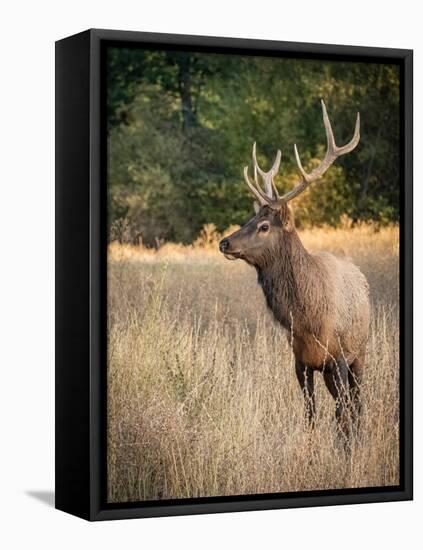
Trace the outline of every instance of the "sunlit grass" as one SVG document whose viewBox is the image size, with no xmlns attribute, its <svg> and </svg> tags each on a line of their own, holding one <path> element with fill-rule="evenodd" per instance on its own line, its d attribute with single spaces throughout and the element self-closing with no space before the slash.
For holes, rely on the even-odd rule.
<svg viewBox="0 0 423 550">
<path fill-rule="evenodd" d="M 108 445 L 108 495 L 110 501 L 125 501 L 389 485 L 399 482 L 399 425 L 398 410 L 399 346 L 398 323 L 398 227 L 379 229 L 369 223 L 351 228 L 346 222 L 342 229 L 320 228 L 300 232 L 304 243 L 309 250 L 325 250 L 352 257 L 369 279 L 373 311 L 363 389 L 364 406 L 361 435 L 354 443 L 349 457 L 338 443 L 334 421 L 334 406 L 321 377 L 317 375 L 317 427 L 311 435 L 304 423 L 302 397 L 295 377 L 292 354 L 283 331 L 267 312 L 254 270 L 243 263 L 226 261 L 217 251 L 218 233 L 209 225 L 193 246 L 165 244 L 158 250 L 112 243 L 109 250 Z"/>
</svg>

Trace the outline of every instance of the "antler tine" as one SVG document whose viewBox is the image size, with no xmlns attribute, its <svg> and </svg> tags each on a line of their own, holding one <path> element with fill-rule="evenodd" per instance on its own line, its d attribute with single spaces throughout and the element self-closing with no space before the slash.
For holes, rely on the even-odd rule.
<svg viewBox="0 0 423 550">
<path fill-rule="evenodd" d="M 248 166 L 244 166 L 244 178 L 250 190 L 255 197 L 261 205 L 269 204 L 271 201 L 269 197 L 267 197 L 259 187 L 255 187 L 251 182 L 248 175 Z"/>
<path fill-rule="evenodd" d="M 281 161 L 281 152 L 282 151 L 278 150 L 275 160 L 271 169 L 267 172 L 263 171 L 259 166 L 257 161 L 256 150 L 256 142 L 254 142 L 252 155 L 255 177 L 255 182 L 258 187 L 258 182 L 256 177 L 256 173 L 259 173 L 264 183 L 265 191 L 266 195 L 273 201 L 278 200 L 279 196 L 277 189 L 274 182 L 274 176 L 276 176 L 279 170 Z"/>
<path fill-rule="evenodd" d="M 353 137 L 350 142 L 343 146 L 339 147 L 336 145 L 330 121 L 327 112 L 325 104 L 323 100 L 321 100 L 323 120 L 327 139 L 327 150 L 324 158 L 316 168 L 310 174 L 306 173 L 302 165 L 298 152 L 297 146 L 294 144 L 294 151 L 297 163 L 301 176 L 300 182 L 294 189 L 287 193 L 281 198 L 286 201 L 290 201 L 301 193 L 309 184 L 323 176 L 324 174 L 339 156 L 349 153 L 356 147 L 360 139 L 360 114 L 357 113 L 355 128 Z"/>
<path fill-rule="evenodd" d="M 360 140 L 360 114 L 361 113 L 357 112 L 355 128 L 353 137 L 349 143 L 343 146 L 339 147 L 337 147 L 337 152 L 339 157 L 340 156 L 346 154 L 352 151 L 358 144 Z"/>
<path fill-rule="evenodd" d="M 327 141 L 327 151 L 326 156 L 335 154 L 336 149 L 337 149 L 330 121 L 324 101 L 321 98 L 322 113 L 323 121 L 325 129 Z"/>
</svg>

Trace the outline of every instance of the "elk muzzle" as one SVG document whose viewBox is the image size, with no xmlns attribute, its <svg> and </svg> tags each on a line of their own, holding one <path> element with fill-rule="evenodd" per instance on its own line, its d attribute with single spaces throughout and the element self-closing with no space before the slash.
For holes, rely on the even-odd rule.
<svg viewBox="0 0 423 550">
<path fill-rule="evenodd" d="M 234 248 L 232 242 L 231 244 L 230 238 L 225 238 L 221 240 L 219 244 L 219 248 L 220 252 L 224 254 L 225 258 L 229 259 L 230 260 L 234 260 L 238 258 L 240 258 L 241 254 L 240 255 L 240 250 Z"/>
<path fill-rule="evenodd" d="M 225 238 L 221 240 L 219 244 L 219 248 L 220 252 L 225 253 L 228 247 L 229 247 L 229 243 L 228 239 Z"/>
</svg>

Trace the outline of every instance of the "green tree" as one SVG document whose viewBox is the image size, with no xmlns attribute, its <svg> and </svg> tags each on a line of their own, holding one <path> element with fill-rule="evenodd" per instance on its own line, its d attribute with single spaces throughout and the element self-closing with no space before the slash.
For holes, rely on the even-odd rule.
<svg viewBox="0 0 423 550">
<path fill-rule="evenodd" d="M 214 222 L 220 230 L 234 223 L 243 223 L 252 213 L 252 202 L 242 178 L 242 167 L 250 162 L 252 143 L 257 141 L 259 163 L 265 168 L 271 163 L 278 148 L 283 152 L 281 173 L 276 180 L 281 193 L 294 186 L 298 173 L 293 153 L 293 143 L 298 145 L 304 165 L 309 168 L 324 155 L 326 145 L 319 101 L 324 97 L 339 145 L 349 140 L 353 132 L 356 110 L 361 114 L 361 141 L 354 153 L 341 158 L 325 177 L 295 201 L 296 219 L 300 225 L 326 224 L 337 225 L 344 213 L 355 220 L 370 219 L 383 223 L 399 220 L 399 123 L 399 69 L 396 65 L 308 60 L 137 49 L 110 49 L 108 105 L 109 111 L 109 220 L 111 225 L 122 218 L 128 222 L 133 240 L 142 237 L 146 243 L 154 245 L 160 239 L 191 241 L 205 223 Z"/>
</svg>

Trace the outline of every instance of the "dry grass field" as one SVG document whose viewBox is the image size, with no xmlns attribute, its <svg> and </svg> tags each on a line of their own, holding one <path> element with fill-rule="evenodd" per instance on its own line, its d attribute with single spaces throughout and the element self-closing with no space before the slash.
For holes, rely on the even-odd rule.
<svg viewBox="0 0 423 550">
<path fill-rule="evenodd" d="M 253 269 L 240 261 L 227 261 L 217 251 L 218 236 L 210 225 L 192 246 L 165 244 L 158 250 L 112 243 L 109 250 L 108 407 L 108 499 L 112 502 L 392 485 L 399 483 L 399 448 L 398 227 L 389 227 L 378 230 L 371 224 L 350 228 L 347 223 L 343 229 L 314 229 L 301 232 L 304 244 L 310 251 L 325 250 L 352 257 L 366 275 L 370 285 L 373 310 L 363 391 L 363 414 L 360 436 L 354 440 L 350 454 L 338 442 L 334 417 L 334 404 L 324 385 L 321 374 L 316 374 L 317 426 L 311 433 L 304 421 L 302 396 L 295 375 L 293 357 L 283 330 L 274 323 L 267 309 Z"/>
</svg>

